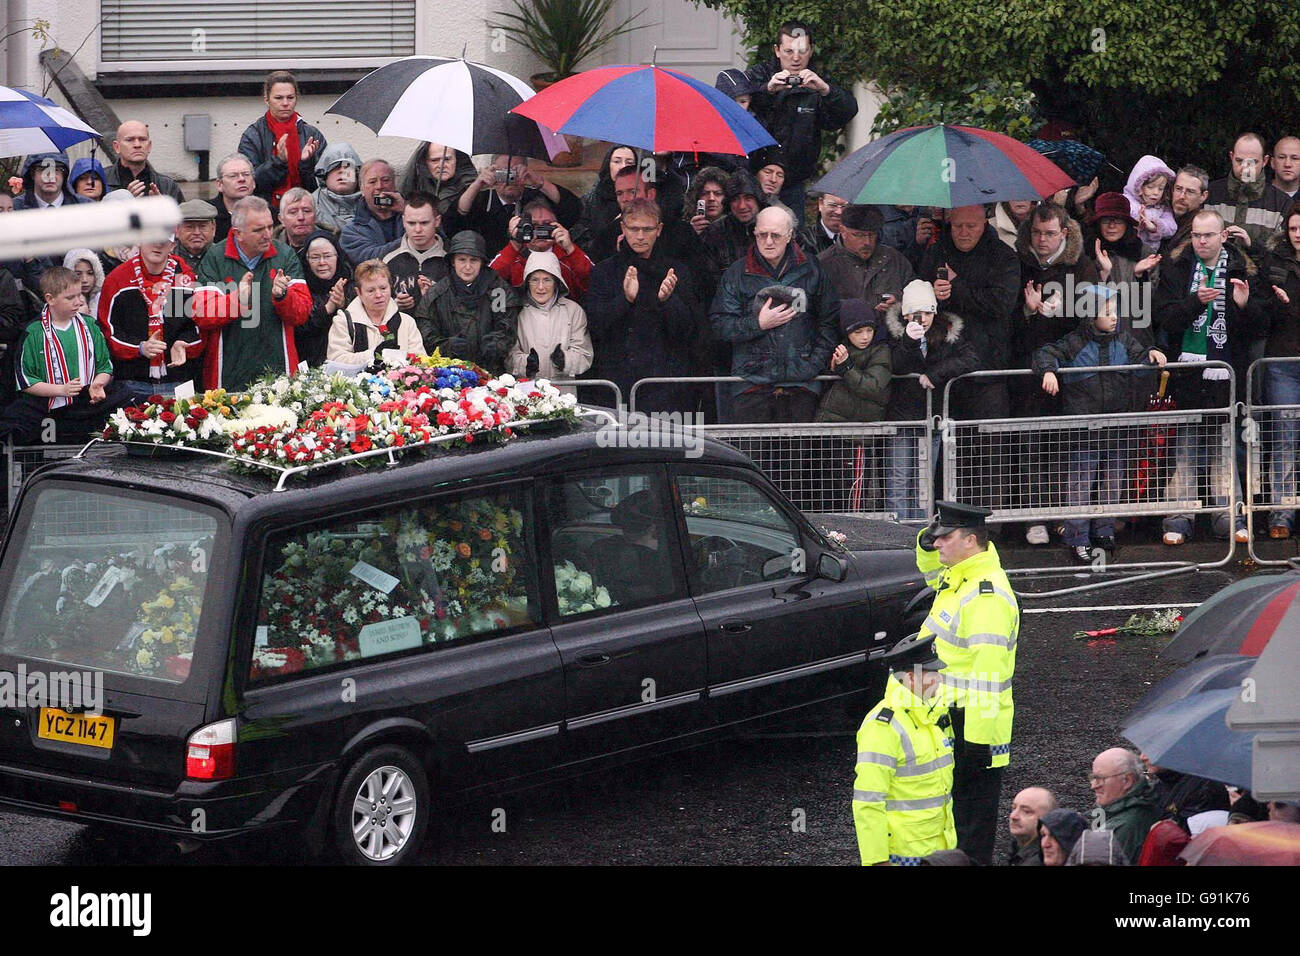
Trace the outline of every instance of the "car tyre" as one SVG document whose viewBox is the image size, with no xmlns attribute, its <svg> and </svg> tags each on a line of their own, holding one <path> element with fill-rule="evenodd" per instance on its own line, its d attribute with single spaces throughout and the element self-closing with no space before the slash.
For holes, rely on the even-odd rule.
<svg viewBox="0 0 1300 956">
<path fill-rule="evenodd" d="M 332 821 L 335 848 L 344 862 L 350 865 L 388 866 L 403 865 L 413 860 L 423 840 L 431 810 L 427 776 L 419 760 L 402 746 L 388 745 L 368 751 L 353 764 L 343 778 L 336 797 Z"/>
</svg>

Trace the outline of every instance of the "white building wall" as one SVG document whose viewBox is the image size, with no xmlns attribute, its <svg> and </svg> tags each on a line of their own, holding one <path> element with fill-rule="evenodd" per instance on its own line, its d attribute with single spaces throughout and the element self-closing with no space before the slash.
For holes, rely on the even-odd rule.
<svg viewBox="0 0 1300 956">
<path fill-rule="evenodd" d="M 212 121 L 211 173 L 220 158 L 236 151 L 243 130 L 266 110 L 264 103 L 256 96 L 222 96 L 216 91 L 205 97 L 166 97 L 165 84 L 161 83 L 158 97 L 107 100 L 121 119 L 140 119 L 149 125 L 154 145 L 151 161 L 161 172 L 180 181 L 194 181 L 198 175 L 197 154 L 183 149 L 182 117 L 186 114 L 208 114 Z M 416 53 L 438 56 L 460 56 L 463 49 L 468 59 L 488 63 L 526 79 L 541 68 L 529 52 L 511 41 L 496 43 L 485 21 L 509 5 L 508 0 L 422 0 Z M 99 31 L 88 26 L 99 21 L 99 0 L 27 0 L 27 16 L 50 20 L 50 33 L 60 48 L 71 51 L 86 41 L 75 58 L 78 65 L 92 79 L 97 75 L 99 60 Z M 309 95 L 300 100 L 299 113 L 311 124 L 321 129 L 328 142 L 348 141 L 364 160 L 380 156 L 399 164 L 408 158 L 417 143 L 403 138 L 379 137 L 351 119 L 324 113 L 336 95 Z M 40 43 L 29 39 L 23 60 L 29 88 L 39 91 L 50 79 L 39 63 Z M 55 85 L 46 94 L 67 106 Z M 70 150 L 72 158 L 89 154 L 89 147 Z M 196 55 L 194 69 L 203 69 L 201 55 Z M 346 48 L 346 37 L 340 37 L 340 50 Z M 177 0 L 181 6 L 194 0 Z M 279 65 L 267 63 L 267 71 Z M 0 0 L 0 10 L 5 9 L 5 0 Z"/>
</svg>

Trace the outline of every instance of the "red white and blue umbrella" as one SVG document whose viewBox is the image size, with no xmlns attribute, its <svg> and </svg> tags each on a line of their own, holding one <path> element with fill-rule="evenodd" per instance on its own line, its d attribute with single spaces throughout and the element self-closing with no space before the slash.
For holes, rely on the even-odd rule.
<svg viewBox="0 0 1300 956">
<path fill-rule="evenodd" d="M 89 139 L 98 138 L 100 134 L 73 114 L 47 98 L 25 90 L 0 86 L 0 156 L 8 157 L 38 153 L 62 151 L 75 144 Z"/>
<path fill-rule="evenodd" d="M 776 142 L 757 120 L 725 94 L 703 82 L 679 72 L 651 65 L 614 65 L 587 70 L 561 80 L 513 109 L 517 113 L 564 134 L 620 143 L 654 152 L 709 152 L 744 155 Z"/>
<path fill-rule="evenodd" d="M 548 160 L 569 148 L 563 137 L 509 111 L 535 94 L 525 82 L 503 71 L 459 58 L 410 56 L 376 69 L 357 82 L 325 111 L 355 119 L 381 136 L 396 136 L 439 143 L 470 155 L 501 153 Z"/>
<path fill-rule="evenodd" d="M 900 130 L 872 142 L 841 160 L 836 166 L 816 183 L 813 190 L 839 196 L 859 204 L 897 204 L 952 208 L 1000 201 L 1041 199 L 1075 184 L 1069 175 L 1037 151 L 1004 134 L 976 128 L 941 124 Z"/>
</svg>

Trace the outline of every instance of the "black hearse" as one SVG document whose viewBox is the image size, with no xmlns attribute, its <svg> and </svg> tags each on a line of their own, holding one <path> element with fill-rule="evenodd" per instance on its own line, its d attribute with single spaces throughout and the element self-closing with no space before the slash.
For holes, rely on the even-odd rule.
<svg viewBox="0 0 1300 956">
<path fill-rule="evenodd" d="M 920 622 L 922 586 L 905 528 L 850 519 L 856 550 L 843 549 L 788 502 L 743 454 L 712 440 L 693 450 L 607 447 L 591 425 L 370 467 L 342 466 L 317 470 L 283 487 L 210 456 L 134 457 L 105 444 L 37 472 L 23 489 L 2 554 L 0 673 L 47 697 L 0 697 L 0 808 L 72 821 L 144 828 L 181 839 L 208 840 L 292 825 L 353 863 L 394 864 L 414 857 L 434 804 L 456 793 L 512 787 L 593 765 L 698 743 L 739 723 L 878 686 L 869 660 Z"/>
</svg>

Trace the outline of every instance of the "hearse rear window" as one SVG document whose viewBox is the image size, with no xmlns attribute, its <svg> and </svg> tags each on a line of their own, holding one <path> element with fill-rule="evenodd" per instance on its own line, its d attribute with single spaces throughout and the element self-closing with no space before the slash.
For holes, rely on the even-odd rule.
<svg viewBox="0 0 1300 956">
<path fill-rule="evenodd" d="M 250 675 L 252 679 L 272 678 L 350 661 L 373 658 L 541 622 L 525 538 L 525 500 L 520 490 L 497 494 L 440 500 L 301 528 L 271 536 L 268 545 Z"/>
<path fill-rule="evenodd" d="M 0 653 L 179 683 L 189 675 L 217 529 L 216 517 L 178 500 L 87 486 L 46 485 L 28 500 L 8 553 L 18 561 L 4 596 Z"/>
</svg>

